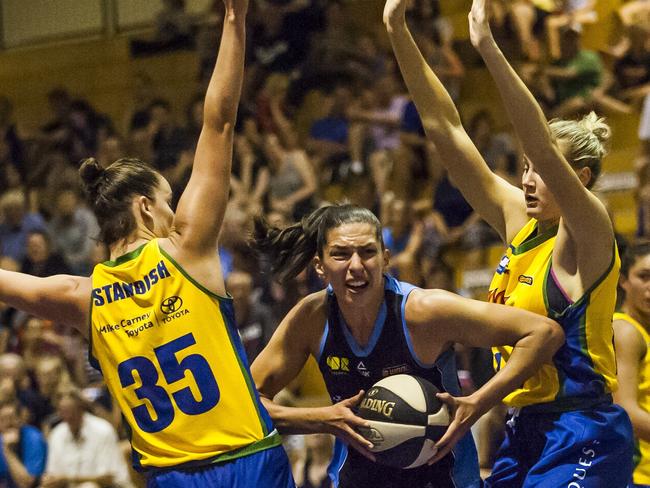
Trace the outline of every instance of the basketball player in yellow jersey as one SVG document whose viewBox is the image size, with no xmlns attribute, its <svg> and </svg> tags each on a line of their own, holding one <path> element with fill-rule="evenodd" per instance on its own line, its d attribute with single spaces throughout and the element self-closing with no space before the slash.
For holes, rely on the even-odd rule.
<svg viewBox="0 0 650 488">
<path fill-rule="evenodd" d="M 91 360 L 98 363 L 108 387 L 129 426 L 135 468 L 145 471 L 149 487 L 174 487 L 273 488 L 294 486 L 286 454 L 252 383 L 234 322 L 232 301 L 226 293 L 217 250 L 217 240 L 228 197 L 234 127 L 243 77 L 247 0 L 225 0 L 225 15 L 219 55 L 205 97 L 203 126 L 197 146 L 191 177 L 174 213 L 170 207 L 172 192 L 168 182 L 157 172 L 139 160 L 121 159 L 103 169 L 94 159 L 84 161 L 79 171 L 100 226 L 102 240 L 110 247 L 110 261 L 98 265 L 90 278 L 58 276 L 43 279 L 0 270 L 0 300 L 26 311 L 77 328 L 90 342 Z"/>
<path fill-rule="evenodd" d="M 632 464 L 631 424 L 624 410 L 613 404 L 611 392 L 617 387 L 611 318 L 614 308 L 619 264 L 612 225 L 603 204 L 588 190 L 598 177 L 609 128 L 593 113 L 579 121 L 547 121 L 537 102 L 512 69 L 493 40 L 488 21 L 489 4 L 484 0 L 474 0 L 470 17 L 470 39 L 483 58 L 497 86 L 525 154 L 521 190 L 492 173 L 464 129 L 452 100 L 420 53 L 405 24 L 405 0 L 387 0 L 383 16 L 400 68 L 420 115 L 428 138 L 434 143 L 452 179 L 475 210 L 501 235 L 508 248 L 498 267 L 490 289 L 491 300 L 553 317 L 563 327 L 566 339 L 553 361 L 504 399 L 514 412 L 486 487 L 552 486 L 577 487 L 625 486 L 630 479 Z M 510 357 L 509 347 L 495 350 L 495 366 L 501 369 Z"/>
<path fill-rule="evenodd" d="M 624 299 L 620 313 L 614 314 L 615 343 L 617 354 L 618 378 L 619 388 L 615 395 L 616 402 L 626 409 L 633 424 L 636 442 L 635 447 L 633 480 L 630 488 L 650 487 L 650 243 L 646 242 L 630 246 L 623 257 L 621 269 L 620 285 L 624 292 Z"/>
</svg>

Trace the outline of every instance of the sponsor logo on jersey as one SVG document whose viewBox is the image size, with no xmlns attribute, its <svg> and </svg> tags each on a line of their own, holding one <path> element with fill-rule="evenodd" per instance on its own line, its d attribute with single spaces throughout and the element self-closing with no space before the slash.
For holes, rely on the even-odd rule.
<svg viewBox="0 0 650 488">
<path fill-rule="evenodd" d="M 151 319 L 151 312 L 148 312 L 134 317 L 120 320 L 120 322 L 115 324 L 107 324 L 100 327 L 99 328 L 100 333 L 104 334 L 109 333 L 116 332 L 121 330 L 130 337 L 137 337 L 140 332 L 153 327 L 153 322 Z"/>
<path fill-rule="evenodd" d="M 505 304 L 508 297 L 505 296 L 505 290 L 498 290 L 498 287 L 497 289 L 489 290 L 488 295 L 487 301 L 491 303 L 504 304 Z"/>
<path fill-rule="evenodd" d="M 99 307 L 117 301 L 132 297 L 135 295 L 144 295 L 161 280 L 171 276 L 163 260 L 161 260 L 158 265 L 145 274 L 142 278 L 131 283 L 117 282 L 112 283 L 93 289 L 92 292 L 93 305 Z"/>
<path fill-rule="evenodd" d="M 368 371 L 366 367 L 363 362 L 364 361 L 359 361 L 359 362 L 356 368 L 359 373 L 360 374 L 365 377 L 369 377 L 370 375 L 370 371 Z"/>
<path fill-rule="evenodd" d="M 169 314 L 177 311 L 181 309 L 183 305 L 183 301 L 181 297 L 177 296 L 172 296 L 163 300 L 160 306 L 160 310 L 165 314 Z"/>
<path fill-rule="evenodd" d="M 532 285 L 533 283 L 533 278 L 532 276 L 522 275 L 524 274 L 518 276 L 518 282 L 524 284 L 528 285 Z"/>
<path fill-rule="evenodd" d="M 596 439 L 592 443 L 592 447 L 586 446 L 582 448 L 579 456 L 575 463 L 574 471 L 572 476 L 573 480 L 567 484 L 567 488 L 582 488 L 588 485 L 583 482 L 587 476 L 588 472 L 600 450 L 597 446 L 601 443 Z"/>
<path fill-rule="evenodd" d="M 503 274 L 508 272 L 507 267 L 511 258 L 507 255 L 504 255 L 501 259 L 498 266 L 497 265 L 496 273 L 499 274 Z"/>
<path fill-rule="evenodd" d="M 327 356 L 326 363 L 329 368 L 331 372 L 343 374 L 349 372 L 349 358 L 344 357 L 332 356 Z"/>
<path fill-rule="evenodd" d="M 385 376 L 390 376 L 398 374 L 407 373 L 409 372 L 410 368 L 407 364 L 400 364 L 402 365 L 390 366 L 382 369 L 382 376 L 387 377 Z"/>
<path fill-rule="evenodd" d="M 187 308 L 183 308 L 183 301 L 181 297 L 177 296 L 170 296 L 162 301 L 160 305 L 160 309 L 163 314 L 162 323 L 165 324 L 190 313 L 190 312 Z"/>
</svg>

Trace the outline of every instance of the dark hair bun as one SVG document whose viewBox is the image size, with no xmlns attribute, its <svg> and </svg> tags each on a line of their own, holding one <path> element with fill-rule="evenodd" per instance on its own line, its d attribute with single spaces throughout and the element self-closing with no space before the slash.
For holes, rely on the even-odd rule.
<svg viewBox="0 0 650 488">
<path fill-rule="evenodd" d="M 100 179 L 103 175 L 105 170 L 95 158 L 88 158 L 83 160 L 82 161 L 79 170 L 79 174 L 83 182 L 85 191 L 89 194 L 93 194 L 97 187 Z"/>
</svg>

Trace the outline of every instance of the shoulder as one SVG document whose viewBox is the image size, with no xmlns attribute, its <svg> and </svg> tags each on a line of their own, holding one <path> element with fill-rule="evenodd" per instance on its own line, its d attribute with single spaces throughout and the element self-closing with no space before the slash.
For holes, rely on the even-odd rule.
<svg viewBox="0 0 650 488">
<path fill-rule="evenodd" d="M 45 437 L 43 433 L 37 428 L 30 425 L 26 425 L 21 428 L 21 435 L 23 439 L 23 443 L 29 447 L 35 447 L 37 443 L 41 443 L 45 442 Z"/>
<path fill-rule="evenodd" d="M 613 321 L 614 335 L 616 348 L 619 353 L 624 353 L 618 355 L 623 355 L 633 353 L 644 354 L 647 349 L 642 333 L 637 328 L 634 324 L 624 318 L 619 318 Z"/>
<path fill-rule="evenodd" d="M 409 324 L 429 323 L 436 316 L 444 314 L 459 298 L 459 296 L 447 291 L 439 289 L 424 289 L 414 288 L 410 294 L 406 304 L 406 319 Z"/>
<path fill-rule="evenodd" d="M 324 318 L 326 313 L 327 295 L 327 290 L 322 290 L 308 295 L 299 301 L 292 311 L 299 317 L 308 320 L 316 320 L 319 318 Z"/>
<path fill-rule="evenodd" d="M 643 337 L 641 332 L 637 328 L 631 321 L 624 317 L 618 317 L 613 320 L 613 327 L 615 328 L 618 335 L 625 335 L 628 339 L 632 339 L 638 341 L 639 343 L 643 342 Z"/>
</svg>

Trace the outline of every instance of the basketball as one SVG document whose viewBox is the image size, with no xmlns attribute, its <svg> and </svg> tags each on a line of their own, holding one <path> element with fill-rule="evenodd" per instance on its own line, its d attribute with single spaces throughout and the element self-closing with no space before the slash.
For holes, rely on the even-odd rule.
<svg viewBox="0 0 650 488">
<path fill-rule="evenodd" d="M 377 462 L 394 467 L 408 469 L 424 465 L 435 453 L 435 444 L 444 434 L 451 420 L 447 407 L 435 395 L 440 391 L 433 384 L 419 377 L 403 374 L 386 377 L 374 384 L 366 393 L 360 404 L 358 415 L 371 423 L 369 428 L 359 428 L 359 432 L 373 444 L 372 450 Z"/>
</svg>

